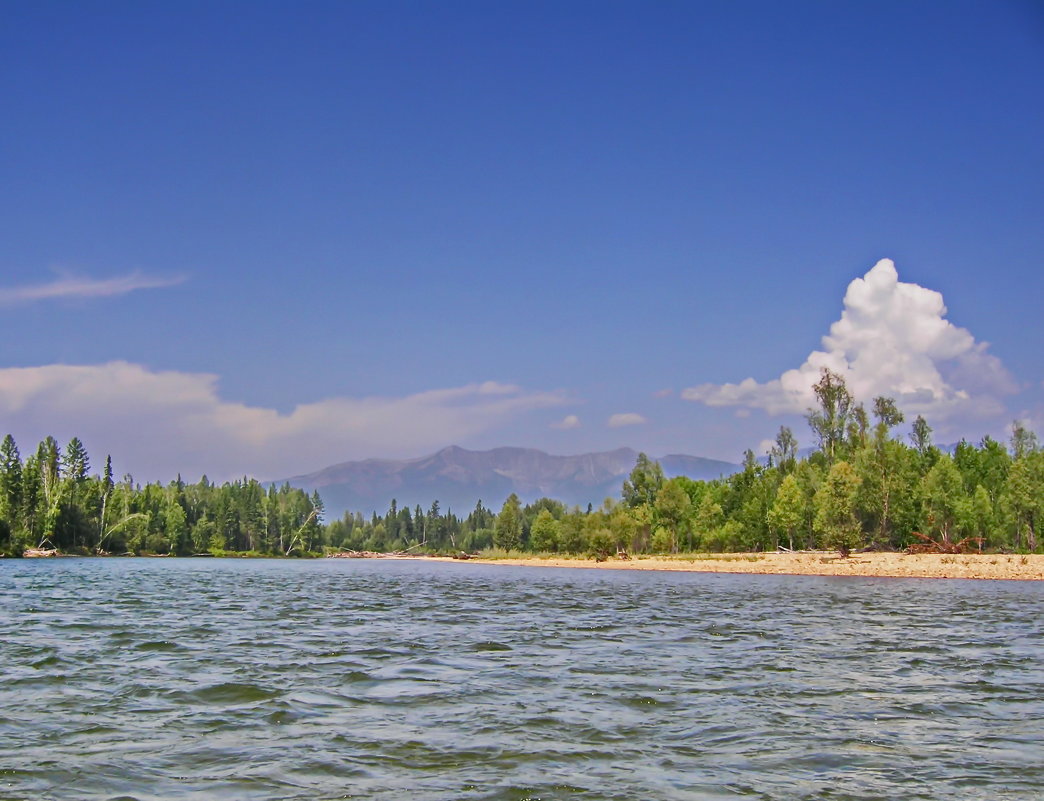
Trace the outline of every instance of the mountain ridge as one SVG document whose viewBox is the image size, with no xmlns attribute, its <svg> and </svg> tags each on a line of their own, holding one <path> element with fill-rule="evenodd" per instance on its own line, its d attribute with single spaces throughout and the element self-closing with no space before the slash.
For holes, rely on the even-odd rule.
<svg viewBox="0 0 1044 801">
<path fill-rule="evenodd" d="M 550 454 L 539 449 L 505 446 L 478 452 L 452 445 L 425 456 L 399 460 L 375 458 L 339 463 L 272 483 L 286 483 L 310 491 L 317 490 L 325 503 L 328 520 L 339 518 L 345 511 L 383 514 L 394 498 L 400 507 L 420 505 L 426 510 L 436 499 L 442 508 L 467 513 L 479 502 L 498 510 L 504 499 L 514 491 L 525 503 L 547 496 L 571 505 L 599 504 L 607 497 L 619 497 L 621 485 L 635 464 L 639 452 L 627 447 L 606 451 L 563 456 Z M 711 479 L 737 471 L 738 464 L 683 454 L 670 454 L 658 460 L 667 476 L 687 475 L 695 479 Z"/>
</svg>

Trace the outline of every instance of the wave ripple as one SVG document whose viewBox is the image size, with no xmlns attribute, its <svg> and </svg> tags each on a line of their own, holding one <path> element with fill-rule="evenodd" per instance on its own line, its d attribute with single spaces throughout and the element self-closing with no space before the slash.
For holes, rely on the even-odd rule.
<svg viewBox="0 0 1044 801">
<path fill-rule="evenodd" d="M 762 576 L 573 570 L 366 560 L 67 560 L 0 561 L 0 797 L 8 801 L 155 801 L 169 798 L 262 801 L 347 798 L 486 799 L 822 799 L 1038 799 L 1044 792 L 1044 588 L 1038 583 Z"/>
</svg>

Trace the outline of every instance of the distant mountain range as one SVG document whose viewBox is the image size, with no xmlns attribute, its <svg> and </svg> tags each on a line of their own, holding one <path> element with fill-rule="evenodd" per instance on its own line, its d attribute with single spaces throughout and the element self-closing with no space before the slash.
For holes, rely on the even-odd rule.
<svg viewBox="0 0 1044 801">
<path fill-rule="evenodd" d="M 634 466 L 639 453 L 629 448 L 571 456 L 558 456 L 534 449 L 503 447 L 485 451 L 470 451 L 453 445 L 427 457 L 405 460 L 372 459 L 341 463 L 312 473 L 284 479 L 293 486 L 311 491 L 317 489 L 325 504 L 327 520 L 337 519 L 346 511 L 384 514 L 394 497 L 400 507 L 419 505 L 426 510 L 437 499 L 443 511 L 451 509 L 459 515 L 467 515 L 479 500 L 496 511 L 513 491 L 526 503 L 547 496 L 571 505 L 599 505 L 607 497 L 619 498 L 622 484 Z M 711 459 L 678 454 L 657 458 L 668 477 L 680 475 L 707 480 L 737 472 L 739 465 Z"/>
</svg>

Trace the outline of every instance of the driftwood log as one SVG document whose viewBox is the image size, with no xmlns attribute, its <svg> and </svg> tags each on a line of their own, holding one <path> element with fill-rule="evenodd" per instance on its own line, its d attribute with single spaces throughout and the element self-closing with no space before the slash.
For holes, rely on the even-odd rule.
<svg viewBox="0 0 1044 801">
<path fill-rule="evenodd" d="M 921 540 L 908 546 L 907 552 L 913 554 L 923 553 L 928 554 L 962 554 L 974 551 L 981 552 L 985 540 L 981 537 L 968 537 L 956 542 L 951 542 L 945 539 L 936 541 L 927 535 L 914 531 L 911 535 Z"/>
</svg>

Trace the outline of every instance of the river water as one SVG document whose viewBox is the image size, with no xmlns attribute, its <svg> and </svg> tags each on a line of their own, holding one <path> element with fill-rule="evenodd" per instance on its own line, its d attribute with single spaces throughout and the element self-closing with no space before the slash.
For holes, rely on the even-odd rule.
<svg viewBox="0 0 1044 801">
<path fill-rule="evenodd" d="M 0 800 L 283 799 L 858 799 L 1040 799 L 1044 794 L 1044 589 L 1041 583 L 727 575 L 527 568 L 382 560 L 109 559 L 0 560 Z"/>
</svg>

